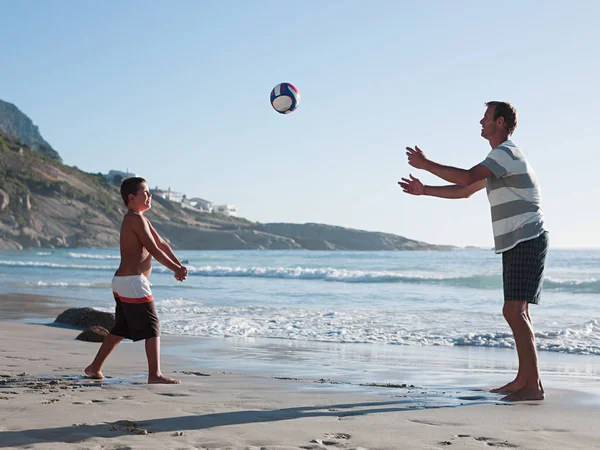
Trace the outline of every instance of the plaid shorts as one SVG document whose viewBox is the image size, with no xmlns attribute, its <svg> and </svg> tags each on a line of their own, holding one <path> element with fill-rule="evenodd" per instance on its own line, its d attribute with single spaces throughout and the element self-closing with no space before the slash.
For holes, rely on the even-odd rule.
<svg viewBox="0 0 600 450">
<path fill-rule="evenodd" d="M 504 301 L 525 301 L 532 304 L 538 304 L 540 299 L 544 276 L 545 264 L 549 245 L 548 232 L 546 231 L 536 238 L 519 243 L 513 248 L 502 253 Z"/>
</svg>

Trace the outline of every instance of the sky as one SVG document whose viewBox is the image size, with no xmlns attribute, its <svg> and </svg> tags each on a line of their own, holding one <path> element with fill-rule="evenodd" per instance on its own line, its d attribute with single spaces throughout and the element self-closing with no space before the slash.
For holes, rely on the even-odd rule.
<svg viewBox="0 0 600 450">
<path fill-rule="evenodd" d="M 151 188 L 169 189 L 218 203 L 236 205 L 240 216 L 259 222 L 314 222 L 395 234 L 431 243 L 492 248 L 493 242 L 489 205 L 484 190 L 469 199 L 449 200 L 405 195 L 396 182 L 411 173 L 430 185 L 447 183 L 407 165 L 405 147 L 418 145 L 432 161 L 467 169 L 483 160 L 491 148 L 479 133 L 486 100 L 512 101 L 519 113 L 519 125 L 512 140 L 524 150 L 541 184 L 546 227 L 550 232 L 551 246 L 559 248 L 600 248 L 598 162 L 600 87 L 600 1 L 404 1 L 308 0 L 284 3 L 270 0 L 158 1 L 0 0 L 0 99 L 12 103 L 29 116 L 67 164 L 92 173 L 126 169 L 147 179 Z M 272 87 L 281 82 L 291 82 L 301 91 L 301 106 L 291 115 L 282 115 L 273 110 L 268 99 Z"/>
</svg>

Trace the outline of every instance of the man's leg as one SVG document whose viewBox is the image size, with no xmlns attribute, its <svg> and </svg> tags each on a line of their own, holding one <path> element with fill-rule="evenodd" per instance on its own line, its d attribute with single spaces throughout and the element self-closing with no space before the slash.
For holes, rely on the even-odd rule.
<svg viewBox="0 0 600 450">
<path fill-rule="evenodd" d="M 519 347 L 522 342 L 515 340 L 515 346 L 517 350 L 517 356 L 519 359 L 519 368 L 517 372 L 517 375 L 514 380 L 498 388 L 489 391 L 498 394 L 509 394 L 512 392 L 517 391 L 521 389 L 525 386 L 525 377 L 523 374 L 523 365 L 522 361 L 523 357 L 522 353 L 523 353 Z M 509 320 L 510 310 L 509 305 L 506 304 L 509 302 L 504 302 L 504 308 L 502 309 L 502 313 L 508 325 L 513 333 L 513 337 L 515 334 L 515 330 L 512 324 L 513 320 Z"/>
<path fill-rule="evenodd" d="M 540 379 L 533 327 L 529 311 L 529 302 L 538 303 L 542 288 L 546 258 L 548 250 L 548 236 L 546 231 L 536 238 L 519 243 L 516 247 L 502 253 L 504 303 L 503 314 L 513 333 L 519 360 L 519 368 L 516 378 L 509 383 L 491 391 L 501 393 L 514 393 L 509 399 L 532 399 L 522 397 L 543 397 L 543 390 Z M 518 396 L 516 393 L 522 391 Z"/>
<path fill-rule="evenodd" d="M 149 384 L 159 383 L 160 384 L 179 384 L 181 381 L 162 375 L 160 368 L 160 337 L 147 338 L 145 342 L 145 346 L 148 363 L 148 368 L 149 372 L 148 379 Z"/>
<path fill-rule="evenodd" d="M 522 368 L 525 364 L 522 361 L 523 357 L 523 353 L 520 349 L 521 341 L 515 341 L 515 344 L 519 362 L 517 375 L 514 380 L 501 387 L 493 389 L 489 392 L 507 394 L 521 389 L 525 386 L 526 378 L 523 372 Z M 503 310 L 503 314 L 514 336 L 516 331 L 513 327 L 514 322 L 511 317 L 511 308 L 509 302 L 505 302 Z M 530 322 L 528 304 L 526 304 L 526 316 Z"/>
<path fill-rule="evenodd" d="M 537 353 L 533 328 L 529 314 L 527 301 L 515 301 L 509 300 L 505 302 L 503 312 L 506 319 L 512 329 L 519 358 L 519 372 L 511 387 L 512 392 L 502 400 L 511 401 L 534 400 L 542 400 L 545 396 L 540 377 Z"/>
<path fill-rule="evenodd" d="M 101 370 L 106 359 L 109 355 L 114 349 L 123 339 L 123 337 L 119 336 L 109 333 L 105 338 L 94 360 L 84 371 L 87 376 L 91 378 L 98 379 L 103 379 L 104 377 Z"/>
</svg>

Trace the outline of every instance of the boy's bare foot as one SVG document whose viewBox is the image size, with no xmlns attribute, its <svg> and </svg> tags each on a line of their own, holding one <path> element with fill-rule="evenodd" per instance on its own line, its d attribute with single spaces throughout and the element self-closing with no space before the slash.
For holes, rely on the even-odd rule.
<svg viewBox="0 0 600 450">
<path fill-rule="evenodd" d="M 148 377 L 148 384 L 180 384 L 181 382 L 182 381 L 178 380 L 162 375 L 158 375 L 160 376 Z"/>
<path fill-rule="evenodd" d="M 100 370 L 95 370 L 91 365 L 87 367 L 86 367 L 84 371 L 84 372 L 89 378 L 96 379 L 100 380 L 105 378 L 104 377 Z"/>
<path fill-rule="evenodd" d="M 526 382 L 522 382 L 516 379 L 512 381 L 501 387 L 490 390 L 491 393 L 504 393 L 506 394 L 518 391 L 524 388 Z"/>
<path fill-rule="evenodd" d="M 545 400 L 545 393 L 543 389 L 539 388 L 523 388 L 519 390 L 511 393 L 500 400 L 504 401 L 508 401 L 512 402 L 532 400 Z"/>
</svg>

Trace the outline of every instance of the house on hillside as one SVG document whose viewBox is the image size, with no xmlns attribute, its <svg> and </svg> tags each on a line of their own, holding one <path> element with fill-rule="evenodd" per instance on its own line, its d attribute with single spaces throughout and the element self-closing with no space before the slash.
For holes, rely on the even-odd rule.
<svg viewBox="0 0 600 450">
<path fill-rule="evenodd" d="M 214 205 L 213 208 L 213 212 L 216 213 L 224 214 L 224 215 L 233 217 L 237 217 L 238 215 L 237 207 L 234 205 Z"/>
<path fill-rule="evenodd" d="M 195 208 L 196 209 L 200 211 L 212 213 L 213 211 L 213 203 L 209 201 L 205 200 L 201 198 L 192 198 L 188 200 L 191 202 L 189 203 L 193 203 Z"/>
<path fill-rule="evenodd" d="M 171 201 L 180 204 L 182 208 L 189 209 L 195 211 L 209 213 L 217 213 L 233 217 L 237 217 L 238 215 L 237 207 L 234 205 L 215 205 L 210 201 L 200 198 L 189 198 L 183 193 L 172 191 L 170 187 L 166 190 L 159 189 L 158 186 L 152 190 L 152 194 Z"/>
<path fill-rule="evenodd" d="M 184 193 L 181 204 L 182 208 L 189 209 L 196 211 L 203 211 L 197 203 L 196 201 L 189 199 L 187 199 L 185 194 Z"/>
<path fill-rule="evenodd" d="M 158 196 L 165 199 L 172 201 L 172 202 L 182 204 L 184 198 L 184 194 L 179 192 L 172 191 L 170 186 L 167 191 L 162 190 L 157 187 L 152 191 L 152 195 Z"/>
</svg>

